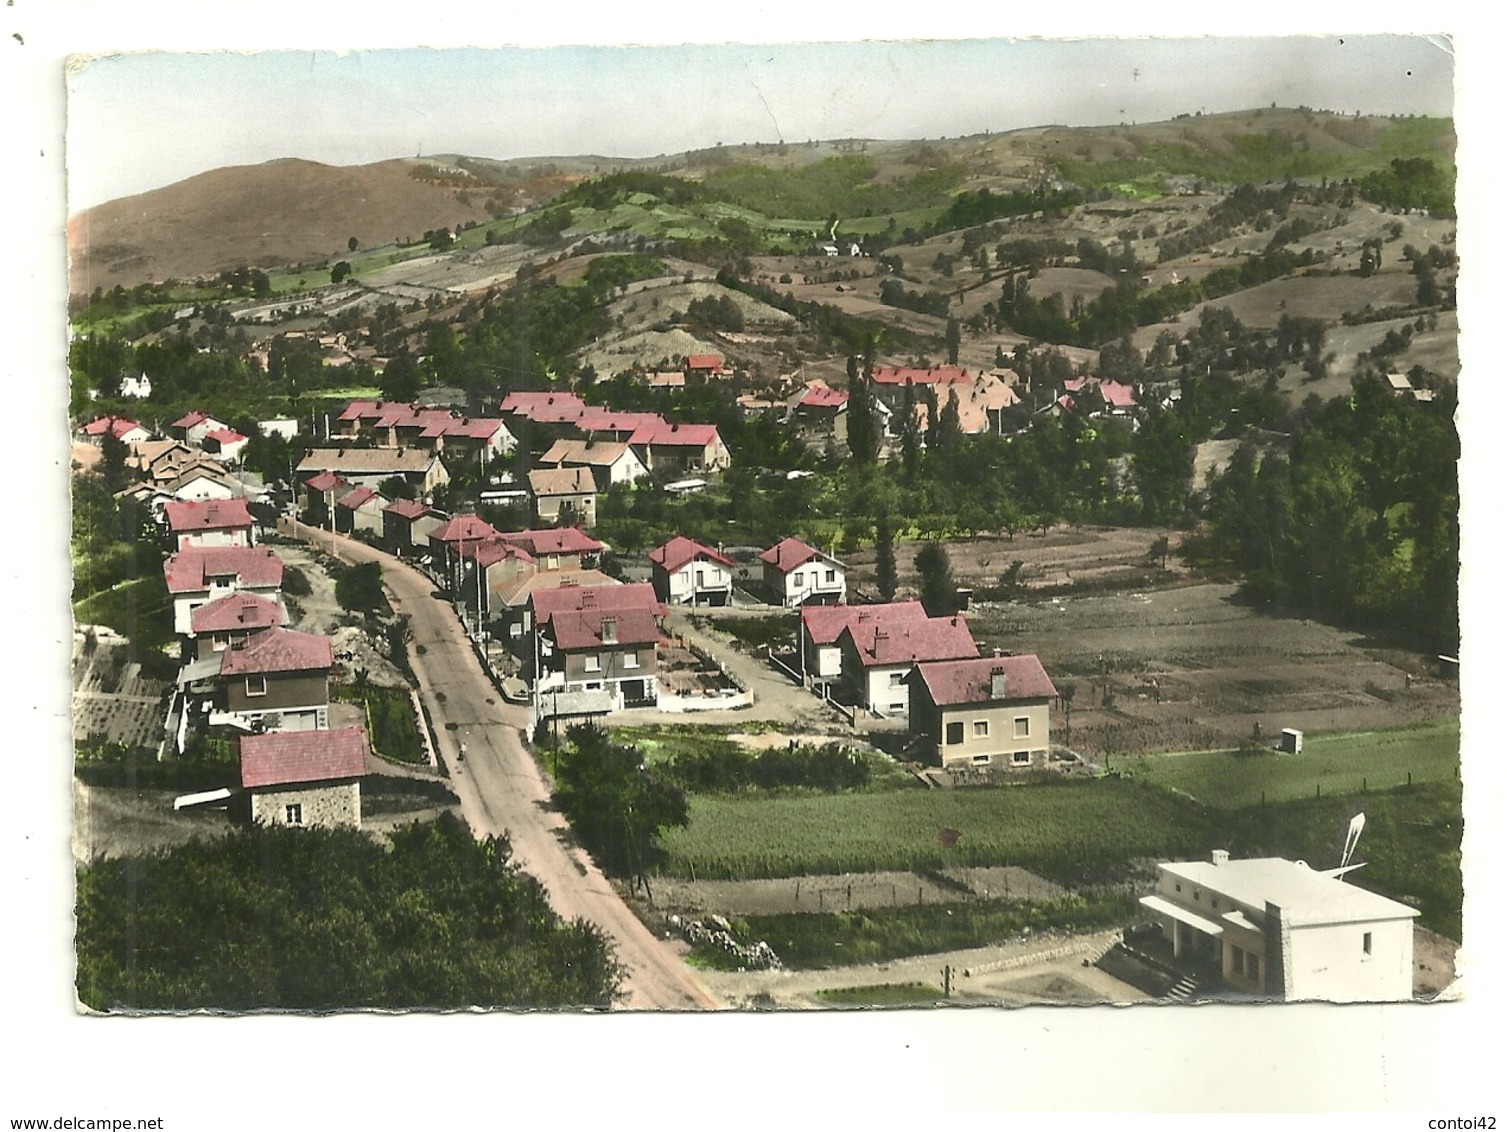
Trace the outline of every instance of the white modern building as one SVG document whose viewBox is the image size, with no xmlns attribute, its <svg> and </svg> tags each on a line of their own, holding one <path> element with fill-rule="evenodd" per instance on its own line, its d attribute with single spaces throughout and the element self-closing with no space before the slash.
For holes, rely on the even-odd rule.
<svg viewBox="0 0 1507 1132">
<path fill-rule="evenodd" d="M 1210 861 L 1161 863 L 1157 890 L 1139 901 L 1156 919 L 1176 961 L 1207 970 L 1217 969 L 1223 982 L 1234 991 L 1286 1000 L 1356 1001 L 1402 1001 L 1411 999 L 1413 984 L 1413 921 L 1418 911 L 1341 879 L 1340 870 L 1314 870 L 1304 862 L 1275 858 L 1230 859 L 1228 852 L 1215 849 Z"/>
</svg>

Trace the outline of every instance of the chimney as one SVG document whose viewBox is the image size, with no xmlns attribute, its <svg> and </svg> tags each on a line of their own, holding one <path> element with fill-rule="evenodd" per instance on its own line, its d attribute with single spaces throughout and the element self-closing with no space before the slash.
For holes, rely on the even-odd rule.
<svg viewBox="0 0 1507 1132">
<path fill-rule="evenodd" d="M 1007 678 L 1003 666 L 996 666 L 991 669 L 990 682 L 990 699 L 1004 699 L 1007 693 Z"/>
<path fill-rule="evenodd" d="M 602 643 L 607 644 L 613 644 L 617 642 L 617 620 L 614 618 L 604 618 L 600 623 L 600 632 Z"/>
<path fill-rule="evenodd" d="M 1214 849 L 1211 856 L 1212 864 L 1216 866 L 1221 866 L 1229 863 L 1229 854 L 1228 850 L 1222 849 Z"/>
</svg>

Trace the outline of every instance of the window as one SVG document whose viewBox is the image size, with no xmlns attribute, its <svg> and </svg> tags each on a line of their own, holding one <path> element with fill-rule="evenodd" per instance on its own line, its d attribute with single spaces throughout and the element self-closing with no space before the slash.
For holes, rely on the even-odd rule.
<svg viewBox="0 0 1507 1132">
<path fill-rule="evenodd" d="M 1014 720 L 1014 738 L 1021 738 L 1029 737 L 1030 733 L 1030 722 L 1029 717 L 1016 717 Z"/>
<path fill-rule="evenodd" d="M 949 722 L 946 726 L 946 743 L 950 745 L 959 744 L 963 742 L 963 724 L 960 722 Z"/>
<path fill-rule="evenodd" d="M 1231 945 L 1231 969 L 1234 974 L 1243 976 L 1245 968 L 1245 953 L 1240 947 Z"/>
<path fill-rule="evenodd" d="M 793 575 L 793 585 L 798 588 L 804 584 L 804 573 L 798 572 Z"/>
<path fill-rule="evenodd" d="M 990 761 L 990 755 L 986 753 L 981 754 L 976 754 L 972 756 L 972 763 L 976 765 L 987 765 Z"/>
<path fill-rule="evenodd" d="M 287 825 L 302 825 L 302 808 L 300 803 L 294 803 L 285 805 L 285 820 Z"/>
<path fill-rule="evenodd" d="M 1182 892 L 1182 887 L 1180 883 L 1176 883 L 1175 886 L 1175 890 L 1178 894 Z"/>
<path fill-rule="evenodd" d="M 1012 765 L 1019 766 L 1030 765 L 1030 753 L 1023 751 L 1017 751 L 1012 753 Z"/>
<path fill-rule="evenodd" d="M 1366 932 L 1363 936 L 1363 953 L 1368 956 L 1372 954 L 1372 932 Z"/>
<path fill-rule="evenodd" d="M 973 736 L 976 738 L 987 738 L 989 734 L 989 724 L 988 720 L 975 720 L 973 723 Z"/>
<path fill-rule="evenodd" d="M 602 665 L 602 657 L 598 654 L 592 654 L 584 657 L 584 670 L 588 672 L 597 672 L 601 671 Z"/>
<path fill-rule="evenodd" d="M 825 576 L 825 581 L 829 584 L 835 584 L 837 579 L 835 569 L 827 569 Z"/>
<path fill-rule="evenodd" d="M 1246 975 L 1251 981 L 1260 983 L 1260 961 L 1258 956 L 1254 953 L 1247 953 L 1247 957 Z"/>
<path fill-rule="evenodd" d="M 625 669 L 637 669 L 640 665 L 639 657 L 636 652 L 629 652 L 624 654 L 623 659 L 623 665 Z"/>
<path fill-rule="evenodd" d="M 1218 910 L 1220 907 L 1220 903 L 1219 898 L 1216 896 L 1211 898 L 1211 904 L 1213 909 Z"/>
<path fill-rule="evenodd" d="M 905 673 L 899 672 L 894 672 L 890 674 L 889 681 L 890 687 L 898 687 L 903 685 Z"/>
<path fill-rule="evenodd" d="M 266 676 L 262 675 L 256 676 L 247 676 L 245 680 L 246 696 L 265 696 L 267 692 Z"/>
</svg>

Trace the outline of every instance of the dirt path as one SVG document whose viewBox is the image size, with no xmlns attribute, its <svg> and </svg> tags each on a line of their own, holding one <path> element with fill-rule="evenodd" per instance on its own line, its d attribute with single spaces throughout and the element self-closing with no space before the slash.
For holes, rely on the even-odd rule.
<svg viewBox="0 0 1507 1132">
<path fill-rule="evenodd" d="M 701 977 L 711 991 L 730 1005 L 812 1009 L 831 1008 L 817 994 L 823 990 L 917 983 L 933 986 L 941 999 L 944 968 L 952 967 L 953 1001 L 959 1004 L 1039 1005 L 1044 1002 L 1079 1003 L 1123 1003 L 1149 1001 L 1149 996 L 1095 968 L 1090 963 L 1119 938 L 1119 929 L 1075 936 L 1045 936 L 1023 939 L 990 947 L 935 953 L 882 963 L 801 971 L 701 972 Z"/>
<path fill-rule="evenodd" d="M 420 693 L 434 725 L 439 749 L 469 825 L 478 836 L 508 835 L 515 862 L 543 885 L 557 914 L 568 920 L 582 918 L 598 926 L 613 941 L 618 959 L 626 969 L 624 1008 L 686 1010 L 718 1006 L 668 946 L 655 939 L 625 904 L 585 851 L 577 846 L 563 817 L 554 809 L 544 777 L 522 744 L 521 731 L 527 724 L 526 709 L 504 703 L 486 677 L 450 608 L 430 596 L 434 584 L 412 567 L 359 542 L 320 532 L 319 540 L 352 562 L 380 561 L 395 610 L 410 615 Z"/>
</svg>

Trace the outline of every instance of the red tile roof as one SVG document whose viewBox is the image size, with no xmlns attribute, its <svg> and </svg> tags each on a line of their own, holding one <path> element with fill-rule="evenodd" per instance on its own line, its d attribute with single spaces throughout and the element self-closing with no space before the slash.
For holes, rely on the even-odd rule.
<svg viewBox="0 0 1507 1132">
<path fill-rule="evenodd" d="M 470 544 L 467 554 L 467 544 L 462 544 L 462 557 L 473 558 L 482 568 L 488 568 L 506 559 L 513 558 L 526 563 L 535 562 L 533 555 L 523 547 L 503 540 L 499 537 Z"/>
<path fill-rule="evenodd" d="M 283 563 L 269 547 L 193 547 L 181 549 L 164 562 L 164 572 L 167 588 L 173 594 L 192 593 L 210 589 L 209 578 L 236 577 L 240 586 L 262 588 L 280 586 L 284 570 Z"/>
<path fill-rule="evenodd" d="M 807 387 L 798 400 L 797 406 L 807 408 L 839 408 L 848 402 L 849 396 L 847 391 L 823 385 L 812 385 Z"/>
<path fill-rule="evenodd" d="M 695 370 L 704 369 L 715 371 L 720 371 L 722 364 L 722 359 L 719 355 L 711 354 L 688 355 L 685 362 L 686 368 Z"/>
<path fill-rule="evenodd" d="M 145 431 L 139 423 L 125 418 L 103 416 L 89 422 L 80 430 L 88 436 L 101 436 L 107 432 L 119 439 L 138 429 Z"/>
<path fill-rule="evenodd" d="M 563 612 L 613 611 L 628 609 L 646 609 L 659 616 L 669 613 L 659 602 L 651 584 L 647 583 L 564 586 L 533 591 L 530 599 L 536 625 L 542 626 L 554 616 Z"/>
<path fill-rule="evenodd" d="M 276 628 L 284 623 L 284 612 L 277 602 L 254 594 L 237 592 L 225 595 L 192 611 L 190 618 L 192 633 L 197 634 L 245 629 Z"/>
<path fill-rule="evenodd" d="M 503 533 L 498 536 L 505 541 L 525 548 L 537 557 L 546 554 L 587 554 L 600 552 L 605 545 L 574 527 L 562 527 L 549 529 L 534 529 Z"/>
<path fill-rule="evenodd" d="M 224 650 L 219 674 L 223 677 L 299 671 L 328 670 L 334 666 L 332 640 L 326 636 L 279 628 L 275 628 L 249 638 L 243 647 Z"/>
<path fill-rule="evenodd" d="M 167 503 L 164 508 L 172 533 L 248 528 L 253 524 L 245 499 L 236 498 L 227 500 L 193 501 L 176 501 Z"/>
<path fill-rule="evenodd" d="M 222 446 L 246 441 L 247 437 L 227 427 L 206 432 L 205 439 L 214 441 Z"/>
<path fill-rule="evenodd" d="M 240 736 L 238 745 L 241 785 L 245 789 L 360 778 L 366 774 L 366 733 L 360 727 L 328 730 L 269 732 L 264 734 Z"/>
<path fill-rule="evenodd" d="M 788 537 L 758 555 L 760 560 L 774 567 L 783 573 L 787 573 L 815 557 L 825 557 L 821 552 L 796 538 Z"/>
<path fill-rule="evenodd" d="M 1127 408 L 1134 407 L 1136 403 L 1135 391 L 1131 386 L 1111 380 L 1104 380 L 1099 383 L 1099 391 L 1108 405 L 1118 408 Z"/>
<path fill-rule="evenodd" d="M 483 539 L 493 539 L 500 537 L 499 532 L 483 519 L 473 514 L 463 514 L 455 516 L 429 533 L 430 542 L 452 543 L 472 542 Z"/>
<path fill-rule="evenodd" d="M 949 617 L 894 621 L 886 620 L 844 628 L 843 636 L 852 639 L 861 666 L 865 668 L 897 665 L 923 661 L 964 659 L 977 657 L 978 651 L 964 618 L 956 615 Z"/>
<path fill-rule="evenodd" d="M 720 438 L 717 426 L 709 424 L 668 424 L 662 422 L 648 433 L 646 440 L 640 441 L 636 439 L 632 443 L 644 443 L 664 447 L 686 446 L 704 448 L 717 442 Z"/>
<path fill-rule="evenodd" d="M 417 500 L 399 499 L 383 508 L 384 512 L 391 512 L 405 519 L 412 521 L 429 513 L 431 509 L 425 504 Z"/>
<path fill-rule="evenodd" d="M 320 493 L 326 493 L 342 486 L 349 486 L 345 480 L 333 472 L 327 471 L 322 471 L 304 481 L 306 487 L 313 491 Z"/>
<path fill-rule="evenodd" d="M 354 511 L 373 499 L 384 499 L 377 491 L 369 487 L 359 487 L 336 500 L 336 506 Z"/>
<path fill-rule="evenodd" d="M 834 605 L 830 606 L 808 605 L 801 608 L 801 622 L 808 636 L 818 646 L 835 643 L 845 629 L 851 625 L 857 627 L 875 623 L 890 625 L 926 619 L 925 609 L 918 600 L 869 605 Z"/>
<path fill-rule="evenodd" d="M 550 617 L 547 628 L 557 647 L 565 652 L 616 646 L 635 646 L 659 643 L 660 635 L 654 613 L 641 607 L 615 610 L 577 611 L 558 611 Z M 615 624 L 615 639 L 610 643 L 603 640 L 606 621 Z"/>
<path fill-rule="evenodd" d="M 585 403 L 575 394 L 566 392 L 532 391 L 510 392 L 501 403 L 500 411 L 524 416 L 534 419 L 542 419 L 539 414 L 554 416 L 573 410 L 577 415 L 586 409 Z"/>
<path fill-rule="evenodd" d="M 940 706 L 1056 698 L 1058 692 L 1035 654 L 1004 657 L 991 657 L 924 663 L 917 665 L 916 676 L 924 683 L 933 702 Z M 990 687 L 996 671 L 1004 676 L 1005 690 L 1003 697 L 995 698 Z"/>
<path fill-rule="evenodd" d="M 484 441 L 492 439 L 501 430 L 505 429 L 505 423 L 499 418 L 481 418 L 477 417 L 449 421 L 442 432 L 445 437 L 462 437 Z"/>
<path fill-rule="evenodd" d="M 170 427 L 177 428 L 189 428 L 212 419 L 205 411 L 195 410 L 187 413 L 182 417 L 172 423 Z"/>
<path fill-rule="evenodd" d="M 684 536 L 676 535 L 660 546 L 649 551 L 647 555 L 651 562 L 668 572 L 673 573 L 689 562 L 698 557 L 703 557 L 729 568 L 734 566 L 733 561 L 719 552 Z"/>
<path fill-rule="evenodd" d="M 385 403 L 388 407 L 392 404 L 377 400 L 364 400 L 358 399 L 350 402 L 346 408 L 336 420 L 342 421 L 359 420 L 363 418 L 380 415 Z"/>
</svg>

